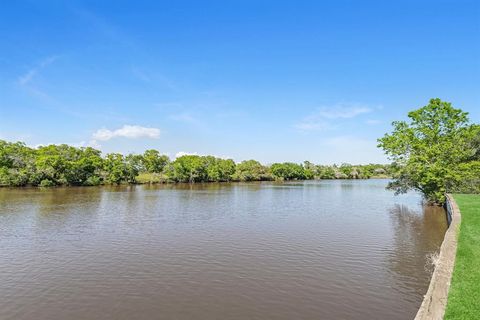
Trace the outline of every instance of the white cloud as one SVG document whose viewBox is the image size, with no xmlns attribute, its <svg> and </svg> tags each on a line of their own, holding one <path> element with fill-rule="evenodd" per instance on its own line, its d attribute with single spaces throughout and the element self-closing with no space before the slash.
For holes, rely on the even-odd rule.
<svg viewBox="0 0 480 320">
<path fill-rule="evenodd" d="M 177 158 L 187 155 L 200 155 L 196 152 L 189 152 L 179 151 L 181 152 L 177 152 L 175 155 L 175 158 Z"/>
<path fill-rule="evenodd" d="M 232 157 L 223 155 L 209 154 L 200 154 L 196 152 L 190 152 L 180 151 L 175 154 L 175 158 L 178 158 L 182 156 L 188 155 L 205 156 L 212 156 L 216 158 L 227 159 L 232 159 Z"/>
<path fill-rule="evenodd" d="M 78 147 L 91 147 L 96 149 L 100 149 L 101 147 L 97 140 L 93 139 L 92 139 L 88 141 L 83 141 L 76 143 L 72 144 L 73 146 Z"/>
<path fill-rule="evenodd" d="M 342 119 L 346 119 L 353 118 L 360 115 L 372 112 L 373 111 L 371 108 L 359 105 L 344 105 L 341 104 L 333 106 L 323 107 L 318 108 L 315 112 L 305 117 L 298 123 L 294 125 L 295 128 L 306 131 L 317 130 L 325 130 L 331 128 L 331 120 Z"/>
<path fill-rule="evenodd" d="M 125 125 L 120 128 L 115 130 L 111 130 L 104 128 L 97 130 L 93 135 L 93 140 L 107 141 L 113 138 L 119 137 L 130 138 L 128 139 L 144 138 L 142 137 L 148 138 L 155 139 L 159 138 L 160 134 L 160 129 L 156 128 L 144 127 L 136 125 Z"/>
<path fill-rule="evenodd" d="M 135 125 L 125 125 L 117 130 L 101 129 L 96 131 L 89 140 L 85 140 L 75 143 L 66 143 L 75 147 L 90 147 L 101 150 L 102 146 L 98 141 L 107 141 L 113 138 L 117 137 L 121 137 L 128 138 L 132 139 L 145 137 L 154 139 L 159 138 L 160 134 L 160 130 L 156 128 L 151 128 L 143 127 Z M 38 144 L 33 147 L 37 148 L 41 146 L 50 145 L 48 144 Z"/>
</svg>

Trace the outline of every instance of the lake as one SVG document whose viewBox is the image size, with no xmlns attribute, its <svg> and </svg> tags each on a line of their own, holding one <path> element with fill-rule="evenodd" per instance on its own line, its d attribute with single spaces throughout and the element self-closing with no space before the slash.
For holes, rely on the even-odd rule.
<svg viewBox="0 0 480 320">
<path fill-rule="evenodd" d="M 335 180 L 329 181 L 239 183 L 34 189 L 0 189 L 0 319 L 311 319 L 413 319 L 427 289 L 432 269 L 430 256 L 439 250 L 447 225 L 443 208 L 422 206 L 420 196 L 414 192 L 399 197 L 384 189 L 388 180 Z"/>
</svg>

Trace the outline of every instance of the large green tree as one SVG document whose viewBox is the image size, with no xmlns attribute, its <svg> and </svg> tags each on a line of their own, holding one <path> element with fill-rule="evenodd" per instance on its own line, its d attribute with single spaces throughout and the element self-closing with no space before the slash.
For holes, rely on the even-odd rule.
<svg viewBox="0 0 480 320">
<path fill-rule="evenodd" d="M 476 152 L 473 141 L 478 132 L 478 126 L 469 123 L 468 114 L 459 109 L 453 108 L 451 104 L 437 99 L 431 99 L 429 104 L 408 114 L 410 121 L 393 121 L 393 131 L 379 140 L 379 147 L 383 148 L 386 153 L 393 162 L 394 179 L 388 186 L 400 194 L 412 189 L 422 192 L 426 200 L 432 204 L 442 204 L 445 200 L 445 193 L 454 187 L 472 173 L 465 169 L 465 165 L 475 167 L 471 162 Z"/>
</svg>

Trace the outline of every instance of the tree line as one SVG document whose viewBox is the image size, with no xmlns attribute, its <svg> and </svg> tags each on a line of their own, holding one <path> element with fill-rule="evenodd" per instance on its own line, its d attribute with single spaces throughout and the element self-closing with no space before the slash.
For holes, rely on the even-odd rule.
<svg viewBox="0 0 480 320">
<path fill-rule="evenodd" d="M 147 150 L 142 154 L 131 154 L 109 153 L 103 156 L 100 150 L 89 147 L 76 147 L 64 144 L 43 146 L 36 148 L 28 147 L 24 142 L 8 142 L 0 139 L 0 186 L 89 186 L 106 184 L 165 183 L 186 182 L 190 183 L 203 182 L 256 181 L 281 180 L 330 179 L 367 179 L 373 177 L 387 177 L 390 173 L 390 165 L 373 164 L 365 165 L 355 165 L 345 164 L 328 166 L 324 165 L 316 165 L 307 161 L 301 164 L 287 162 L 264 165 L 255 160 L 249 160 L 236 163 L 231 159 L 224 159 L 212 156 L 184 155 L 173 160 L 154 149 Z"/>
</svg>

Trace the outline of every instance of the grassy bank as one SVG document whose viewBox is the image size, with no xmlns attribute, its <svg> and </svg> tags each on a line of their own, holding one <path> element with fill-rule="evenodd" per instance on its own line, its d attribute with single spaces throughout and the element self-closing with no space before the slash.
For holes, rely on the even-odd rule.
<svg viewBox="0 0 480 320">
<path fill-rule="evenodd" d="M 478 319 L 480 316 L 480 195 L 474 195 L 458 194 L 453 196 L 458 205 L 461 213 L 462 219 L 459 236 L 454 271 L 450 288 L 449 293 L 445 319 Z"/>
</svg>

